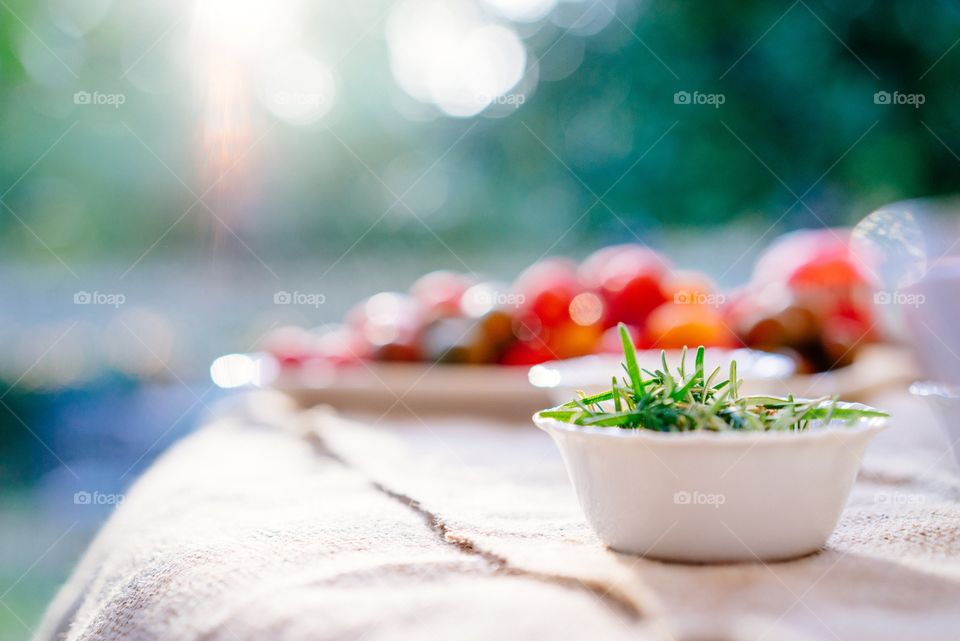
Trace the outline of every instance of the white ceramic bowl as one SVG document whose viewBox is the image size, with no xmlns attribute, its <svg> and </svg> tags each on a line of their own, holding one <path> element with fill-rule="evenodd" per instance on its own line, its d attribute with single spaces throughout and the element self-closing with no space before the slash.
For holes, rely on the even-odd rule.
<svg viewBox="0 0 960 641">
<path fill-rule="evenodd" d="M 581 427 L 534 415 L 534 424 L 551 435 L 560 450 L 587 520 L 601 540 L 614 550 L 669 560 L 692 562 L 718 562 L 789 559 L 820 549 L 833 531 L 846 502 L 869 440 L 888 423 L 886 418 L 859 419 L 852 424 L 836 421 L 799 432 L 662 433 L 645 430 Z"/>
</svg>

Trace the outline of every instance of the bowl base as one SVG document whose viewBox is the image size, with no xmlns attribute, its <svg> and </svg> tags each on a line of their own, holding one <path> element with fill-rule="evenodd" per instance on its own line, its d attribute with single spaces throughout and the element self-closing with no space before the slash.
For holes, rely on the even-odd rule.
<svg viewBox="0 0 960 641">
<path fill-rule="evenodd" d="M 757 563 L 765 564 L 770 563 L 780 563 L 793 561 L 817 555 L 826 549 L 822 545 L 805 551 L 762 557 L 752 555 L 732 556 L 722 555 L 697 557 L 686 555 L 659 554 L 655 552 L 638 553 L 613 547 L 608 545 L 607 549 L 615 553 L 639 557 L 649 560 L 664 563 L 688 565 L 733 565 Z"/>
</svg>

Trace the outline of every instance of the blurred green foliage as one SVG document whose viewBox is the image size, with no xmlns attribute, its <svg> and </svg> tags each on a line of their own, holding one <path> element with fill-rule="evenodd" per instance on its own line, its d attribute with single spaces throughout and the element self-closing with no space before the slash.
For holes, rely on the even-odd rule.
<svg viewBox="0 0 960 641">
<path fill-rule="evenodd" d="M 336 107 L 323 121 L 303 128 L 274 122 L 267 113 L 253 113 L 251 141 L 262 136 L 231 181 L 232 195 L 216 188 L 206 200 L 257 253 L 309 254 L 349 246 L 387 211 L 394 199 L 376 177 L 399 176 L 398 194 L 425 172 L 429 174 L 406 199 L 417 216 L 398 205 L 366 235 L 358 250 L 371 250 L 384 242 L 481 248 L 492 243 L 531 244 L 546 251 L 561 230 L 577 225 L 556 249 L 653 234 L 659 226 L 712 227 L 742 217 L 783 228 L 849 223 L 889 200 L 957 191 L 959 48 L 954 48 L 960 20 L 958 5 L 949 1 L 660 1 L 616 4 L 616 16 L 599 33 L 581 37 L 549 22 L 523 29 L 529 54 L 543 77 L 523 104 L 502 118 L 450 119 L 415 104 L 394 85 L 378 23 L 387 3 L 361 3 L 351 9 L 312 6 L 304 21 L 317 50 L 335 61 L 339 87 Z M 189 46 L 187 5 L 134 1 L 106 5 L 104 19 L 81 36 L 64 32 L 57 11 L 63 2 L 12 1 L 0 13 L 0 126 L 4 201 L 28 228 L 3 209 L 3 250 L 7 256 L 55 262 L 46 247 L 65 257 L 139 256 L 160 236 L 157 254 L 238 241 L 201 206 L 182 214 L 212 181 L 202 152 L 203 88 L 194 87 L 189 71 L 199 64 Z M 118 109 L 83 109 L 70 100 L 76 90 L 123 92 L 127 101 Z M 922 106 L 874 104 L 877 91 L 924 94 Z M 723 94 L 722 106 L 674 104 L 677 91 Z"/>
</svg>

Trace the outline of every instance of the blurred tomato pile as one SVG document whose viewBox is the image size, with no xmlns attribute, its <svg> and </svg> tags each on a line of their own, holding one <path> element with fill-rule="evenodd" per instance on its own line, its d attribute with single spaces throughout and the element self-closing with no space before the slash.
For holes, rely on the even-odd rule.
<svg viewBox="0 0 960 641">
<path fill-rule="evenodd" d="M 870 281 L 850 249 L 848 230 L 796 231 L 777 240 L 758 260 L 750 283 L 733 291 L 720 292 L 707 274 L 675 269 L 665 257 L 641 245 L 626 244 L 601 249 L 579 264 L 565 258 L 548 258 L 529 267 L 511 284 L 481 281 L 461 273 L 436 271 L 419 278 L 406 293 L 382 292 L 354 305 L 342 324 L 317 330 L 285 327 L 270 334 L 264 347 L 286 367 L 301 367 L 313 361 L 342 364 L 370 361 L 525 365 L 601 352 L 621 352 L 615 325 L 622 321 L 630 327 L 637 345 L 644 349 L 671 349 L 685 346 L 748 347 L 788 354 L 796 360 L 801 372 L 820 371 L 850 363 L 858 347 L 877 338 L 873 329 Z"/>
</svg>

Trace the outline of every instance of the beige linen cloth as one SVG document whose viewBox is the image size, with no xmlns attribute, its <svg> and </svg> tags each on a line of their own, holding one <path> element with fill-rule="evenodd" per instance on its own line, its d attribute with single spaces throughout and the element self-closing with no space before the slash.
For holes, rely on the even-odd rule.
<svg viewBox="0 0 960 641">
<path fill-rule="evenodd" d="M 795 561 L 702 566 L 665 563 L 614 553 L 601 546 L 583 520 L 556 450 L 548 437 L 529 425 L 434 417 L 348 421 L 322 409 L 297 411 L 277 395 L 248 396 L 243 404 L 172 448 L 140 479 L 93 543 L 48 611 L 35 639 L 83 641 L 411 640 L 565 639 L 800 640 L 815 639 L 959 641 L 960 637 L 960 484 L 947 465 L 946 443 L 920 408 L 899 397 L 881 399 L 899 420 L 872 447 L 841 523 L 824 551 Z"/>
</svg>

